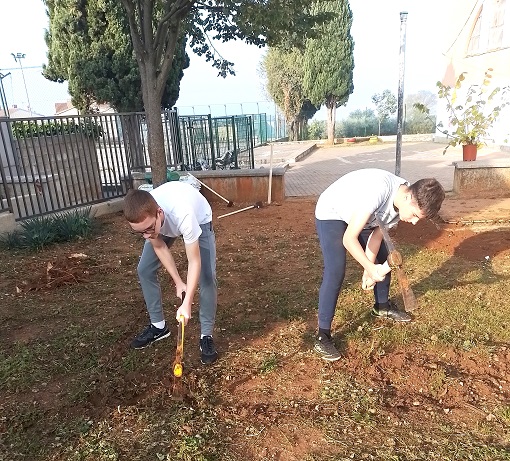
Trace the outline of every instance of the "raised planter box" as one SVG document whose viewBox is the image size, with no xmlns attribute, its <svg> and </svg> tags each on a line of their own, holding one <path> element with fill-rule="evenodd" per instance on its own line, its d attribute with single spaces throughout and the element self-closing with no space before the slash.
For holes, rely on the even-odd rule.
<svg viewBox="0 0 510 461">
<path fill-rule="evenodd" d="M 496 159 L 492 160 L 461 161 L 452 163 L 455 167 L 454 174 L 453 192 L 459 196 L 466 197 L 481 197 L 485 198 L 500 197 L 510 197 L 510 159 Z"/>
<path fill-rule="evenodd" d="M 200 181 L 208 186 L 220 195 L 236 203 L 248 203 L 260 201 L 267 202 L 268 197 L 269 177 L 269 168 L 260 168 L 258 169 L 218 170 L 195 171 L 190 173 Z M 284 175 L 286 168 L 279 167 L 272 170 L 271 201 L 283 201 L 285 198 L 285 188 Z M 203 186 L 199 189 L 205 197 L 211 202 L 220 202 L 223 200 Z M 132 187 L 138 188 L 140 184 L 146 183 L 144 173 L 132 173 L 133 181 Z M 187 172 L 178 172 L 183 176 Z"/>
</svg>

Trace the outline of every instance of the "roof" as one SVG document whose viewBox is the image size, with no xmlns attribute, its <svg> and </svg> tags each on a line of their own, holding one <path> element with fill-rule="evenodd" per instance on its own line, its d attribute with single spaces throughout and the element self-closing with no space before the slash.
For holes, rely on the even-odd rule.
<svg viewBox="0 0 510 461">
<path fill-rule="evenodd" d="M 13 106 L 8 108 L 9 117 L 12 118 L 21 118 L 40 117 L 44 117 L 44 115 L 42 114 L 37 113 L 33 111 L 30 114 L 30 111 L 16 106 Z M 7 117 L 7 115 L 1 108 L 0 111 L 0 117 Z"/>
</svg>

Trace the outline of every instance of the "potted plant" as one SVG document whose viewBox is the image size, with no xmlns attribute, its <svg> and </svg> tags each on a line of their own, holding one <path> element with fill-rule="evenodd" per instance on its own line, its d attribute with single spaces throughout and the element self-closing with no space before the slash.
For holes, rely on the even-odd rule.
<svg viewBox="0 0 510 461">
<path fill-rule="evenodd" d="M 449 141 L 443 152 L 444 155 L 449 146 L 463 145 L 463 161 L 476 161 L 477 149 L 484 144 L 484 139 L 488 137 L 490 129 L 499 116 L 502 109 L 509 104 L 508 97 L 509 87 L 489 89 L 493 71 L 490 67 L 485 73 L 482 85 L 471 84 L 464 92 L 462 88 L 466 72 L 460 74 L 453 88 L 437 81 L 438 97 L 445 100 L 450 129 L 445 129 L 441 121 L 436 125 L 439 130 L 446 135 Z M 430 111 L 426 106 L 420 103 L 415 103 L 414 107 L 428 115 Z M 462 101 L 458 101 L 462 96 Z"/>
</svg>

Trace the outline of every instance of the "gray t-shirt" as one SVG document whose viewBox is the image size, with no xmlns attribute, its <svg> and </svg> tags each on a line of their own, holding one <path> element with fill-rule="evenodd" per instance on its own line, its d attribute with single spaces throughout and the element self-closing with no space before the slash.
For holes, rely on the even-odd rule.
<svg viewBox="0 0 510 461">
<path fill-rule="evenodd" d="M 372 228 L 377 226 L 375 219 L 375 214 L 389 227 L 395 226 L 399 220 L 399 213 L 394 207 L 394 199 L 399 187 L 403 184 L 409 183 L 404 179 L 384 170 L 376 169 L 361 169 L 346 174 L 329 186 L 320 196 L 316 205 L 315 216 L 318 220 L 340 220 L 349 223 L 354 213 L 360 211 L 372 214 L 364 228 Z"/>
</svg>

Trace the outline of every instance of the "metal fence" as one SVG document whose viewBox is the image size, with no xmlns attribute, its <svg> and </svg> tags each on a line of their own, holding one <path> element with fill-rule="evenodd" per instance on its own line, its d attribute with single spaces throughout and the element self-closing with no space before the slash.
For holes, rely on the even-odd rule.
<svg viewBox="0 0 510 461">
<path fill-rule="evenodd" d="M 125 195 L 132 182 L 132 172 L 150 172 L 150 160 L 148 155 L 146 118 L 144 113 L 124 114 L 96 114 L 84 116 L 63 116 L 20 119 L 0 118 L 0 211 L 11 211 L 18 220 L 95 203 Z M 179 117 L 176 110 L 162 112 L 166 161 L 169 169 L 186 170 L 240 168 L 254 168 L 254 147 L 274 138 L 276 124 L 267 119 L 264 114 L 212 118 L 207 116 Z"/>
<path fill-rule="evenodd" d="M 179 117 L 180 129 L 185 169 L 194 170 L 241 168 L 254 168 L 254 158 L 253 154 L 254 144 L 252 116 L 237 116 L 212 118 L 209 114 L 204 116 L 195 116 Z"/>
</svg>

